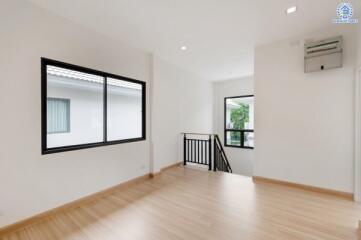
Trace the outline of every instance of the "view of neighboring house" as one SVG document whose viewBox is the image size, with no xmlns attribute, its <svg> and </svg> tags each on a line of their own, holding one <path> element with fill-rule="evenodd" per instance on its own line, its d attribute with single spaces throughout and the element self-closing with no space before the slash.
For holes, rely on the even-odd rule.
<svg viewBox="0 0 361 240">
<path fill-rule="evenodd" d="M 47 148 L 102 142 L 103 140 L 103 111 L 104 99 L 103 95 L 104 81 L 104 77 L 87 74 L 51 66 L 48 66 L 47 71 L 48 76 L 47 95 L 48 101 L 47 108 L 49 131 L 47 135 Z M 142 135 L 142 129 L 141 125 L 142 117 L 142 85 L 127 82 L 111 78 L 107 78 L 107 85 L 108 92 L 107 97 L 107 120 L 108 130 L 107 139 L 112 140 L 120 140 L 132 138 L 140 138 Z"/>
</svg>

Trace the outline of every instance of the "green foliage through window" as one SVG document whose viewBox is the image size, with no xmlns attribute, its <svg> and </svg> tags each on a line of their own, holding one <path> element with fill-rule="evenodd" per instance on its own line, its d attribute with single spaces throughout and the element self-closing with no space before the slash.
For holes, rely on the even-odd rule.
<svg viewBox="0 0 361 240">
<path fill-rule="evenodd" d="M 231 145 L 240 145 L 241 137 L 240 132 L 230 132 L 231 140 Z"/>
<path fill-rule="evenodd" d="M 233 129 L 237 129 L 237 130 L 246 128 L 246 123 L 250 122 L 249 121 L 249 105 L 243 104 L 241 103 L 238 108 L 233 109 L 229 110 L 231 111 L 231 122 L 233 125 Z M 240 133 L 238 132 L 232 132 L 230 133 L 231 137 L 231 144 L 234 145 L 240 145 L 241 137 Z"/>
<path fill-rule="evenodd" d="M 246 95 L 248 96 L 231 97 L 225 98 L 225 145 L 230 146 L 242 148 L 249 148 L 253 149 L 254 145 L 253 122 L 253 95 Z"/>
<path fill-rule="evenodd" d="M 231 109 L 231 121 L 233 124 L 233 129 L 245 129 L 245 124 L 249 122 L 249 105 L 243 104 L 241 103 L 239 107 L 235 109 Z"/>
</svg>

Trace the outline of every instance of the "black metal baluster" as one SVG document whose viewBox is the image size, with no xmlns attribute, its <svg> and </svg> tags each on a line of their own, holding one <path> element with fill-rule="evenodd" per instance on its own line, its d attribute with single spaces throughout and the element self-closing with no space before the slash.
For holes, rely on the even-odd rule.
<svg viewBox="0 0 361 240">
<path fill-rule="evenodd" d="M 222 170 L 220 169 L 221 165 L 219 161 L 219 158 L 218 151 L 216 148 L 216 155 L 217 163 L 217 167 L 216 171 L 218 170 Z"/>
<path fill-rule="evenodd" d="M 218 163 L 218 157 L 216 149 L 216 146 L 214 146 L 214 151 L 213 149 L 214 153 L 214 162 L 213 160 L 214 164 L 214 171 L 217 171 Z"/>
<path fill-rule="evenodd" d="M 207 160 L 206 155 L 207 157 L 206 147 L 206 143 L 207 142 L 203 141 L 203 153 L 204 157 L 203 161 L 204 159 L 204 164 L 208 165 L 207 164 Z"/>
<path fill-rule="evenodd" d="M 222 165 L 222 172 L 224 172 L 224 162 L 222 157 L 219 159 L 221 159 Z M 219 151 L 219 155 L 221 155 L 221 151 Z"/>
<path fill-rule="evenodd" d="M 191 140 L 187 139 L 187 160 L 189 163 L 190 159 L 190 141 Z"/>
<path fill-rule="evenodd" d="M 190 162 L 194 161 L 193 160 L 193 146 L 192 141 L 194 140 L 189 140 L 190 142 Z"/>
<path fill-rule="evenodd" d="M 201 139 L 201 163 L 203 163 L 204 165 L 203 158 L 203 142 Z"/>
<path fill-rule="evenodd" d="M 200 163 L 200 153 L 199 144 L 199 140 L 197 140 L 197 163 Z"/>
<path fill-rule="evenodd" d="M 216 150 L 217 146 L 216 137 L 214 137 L 214 152 L 213 156 L 214 154 L 213 158 L 214 156 L 213 164 L 214 162 L 213 170 L 216 171 L 217 169 L 217 163 L 218 165 L 217 161 L 218 161 L 216 154 L 217 156 L 217 152 Z"/>
<path fill-rule="evenodd" d="M 207 145 L 208 141 L 205 141 L 205 153 L 206 163 L 209 164 L 208 147 L 208 143 Z"/>
<path fill-rule="evenodd" d="M 196 163 L 194 162 L 196 162 L 195 153 L 196 152 L 195 145 L 195 140 L 192 140 L 192 150 L 193 148 L 192 155 L 192 162 Z"/>
<path fill-rule="evenodd" d="M 204 164 L 208 165 L 207 164 L 207 162 L 206 153 L 207 155 L 206 148 L 206 143 L 204 140 L 202 145 L 203 147 L 202 146 L 203 152 L 203 158 Z"/>
<path fill-rule="evenodd" d="M 187 145 L 186 147 L 187 142 L 186 138 L 186 134 L 184 134 L 183 143 L 184 148 L 183 151 L 183 159 L 184 157 L 183 161 L 183 165 L 186 165 L 186 149 Z"/>
<path fill-rule="evenodd" d="M 218 150 L 216 150 L 217 162 L 217 167 L 216 171 L 221 171 L 221 167 L 222 167 L 220 162 L 219 161 Z"/>
<path fill-rule="evenodd" d="M 218 150 L 219 159 L 219 163 L 221 167 L 221 171 L 223 171 L 224 166 L 223 165 L 223 161 L 220 155 L 220 151 Z"/>
<path fill-rule="evenodd" d="M 194 162 L 197 163 L 197 140 L 194 140 Z"/>
<path fill-rule="evenodd" d="M 188 140 L 189 142 L 188 141 L 189 147 L 189 157 L 188 162 L 192 162 L 192 140 Z"/>
<path fill-rule="evenodd" d="M 187 162 L 190 162 L 190 141 L 191 140 L 187 139 Z"/>
<path fill-rule="evenodd" d="M 194 162 L 197 163 L 198 162 L 197 157 L 197 140 L 194 140 L 194 151 L 195 149 L 194 154 Z"/>
<path fill-rule="evenodd" d="M 212 169 L 212 145 L 211 147 L 212 143 L 212 138 L 211 140 L 212 136 L 210 135 L 209 134 L 208 147 L 209 147 L 208 150 L 208 154 L 209 158 L 208 159 L 209 163 L 208 161 L 209 171 L 213 170 Z"/>
<path fill-rule="evenodd" d="M 222 166 L 222 171 L 225 171 L 225 163 L 223 157 L 221 155 L 221 151 L 219 149 L 219 154 L 221 157 L 220 160 L 221 158 Z"/>
<path fill-rule="evenodd" d="M 194 147 L 193 156 L 194 161 L 192 162 L 196 163 L 196 142 L 194 139 L 193 144 L 193 149 Z"/>
<path fill-rule="evenodd" d="M 219 170 L 222 171 L 223 171 L 222 166 L 222 161 L 219 155 L 219 149 L 217 149 L 218 158 L 218 162 Z"/>
</svg>

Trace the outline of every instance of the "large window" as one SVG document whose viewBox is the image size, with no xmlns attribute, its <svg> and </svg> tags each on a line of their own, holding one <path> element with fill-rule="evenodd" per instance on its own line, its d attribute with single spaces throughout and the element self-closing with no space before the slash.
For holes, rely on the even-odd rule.
<svg viewBox="0 0 361 240">
<path fill-rule="evenodd" d="M 127 142 L 145 140 L 145 82 L 140 81 L 60 62 L 48 59 L 42 58 L 42 153 L 45 154 L 79 149 L 114 144 Z"/>
<path fill-rule="evenodd" d="M 225 140 L 225 146 L 232 147 L 245 148 L 254 149 L 254 95 L 249 95 L 247 96 L 227 97 L 224 102 L 225 116 L 224 115 L 225 123 L 225 130 L 224 134 Z"/>
</svg>

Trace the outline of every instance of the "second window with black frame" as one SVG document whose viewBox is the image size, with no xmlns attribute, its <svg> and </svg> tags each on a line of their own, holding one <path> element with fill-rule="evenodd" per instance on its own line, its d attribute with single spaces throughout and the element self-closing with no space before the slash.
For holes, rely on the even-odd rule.
<svg viewBox="0 0 361 240">
<path fill-rule="evenodd" d="M 226 147 L 233 147 L 250 149 L 254 149 L 254 95 L 247 95 L 246 96 L 242 96 L 226 97 L 224 100 L 224 142 Z"/>
</svg>

